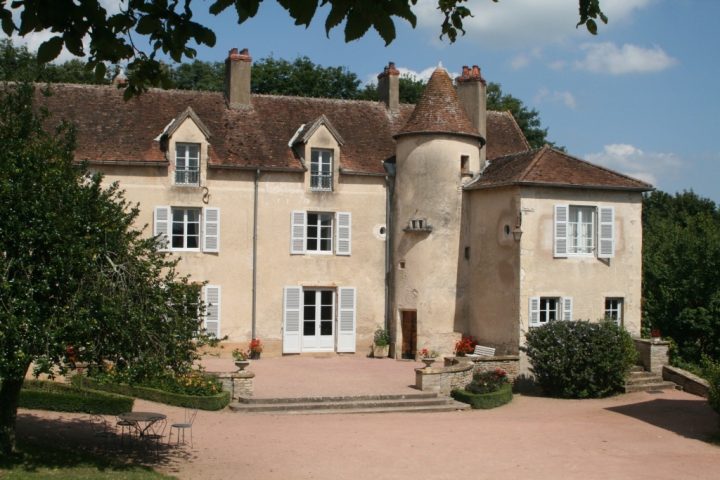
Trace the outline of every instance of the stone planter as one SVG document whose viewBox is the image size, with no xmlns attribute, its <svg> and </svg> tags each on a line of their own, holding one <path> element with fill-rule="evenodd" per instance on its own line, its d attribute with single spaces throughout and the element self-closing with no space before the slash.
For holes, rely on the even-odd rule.
<svg viewBox="0 0 720 480">
<path fill-rule="evenodd" d="M 376 345 L 373 345 L 373 357 L 376 358 L 384 358 L 388 356 L 389 350 L 389 345 L 380 346 Z"/>
<path fill-rule="evenodd" d="M 249 367 L 250 361 L 248 360 L 235 360 L 234 362 L 237 367 L 238 367 L 238 371 L 243 371 L 248 365 Z"/>
<path fill-rule="evenodd" d="M 425 364 L 425 368 L 428 368 L 432 366 L 432 365 L 436 360 L 436 358 L 421 358 L 420 360 Z"/>
</svg>

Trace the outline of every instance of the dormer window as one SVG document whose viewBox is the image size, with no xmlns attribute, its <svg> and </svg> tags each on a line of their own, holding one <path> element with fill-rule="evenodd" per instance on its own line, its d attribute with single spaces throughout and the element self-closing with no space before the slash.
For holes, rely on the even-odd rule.
<svg viewBox="0 0 720 480">
<path fill-rule="evenodd" d="M 333 191 L 333 151 L 326 149 L 312 149 L 311 152 L 310 173 L 311 171 L 310 188 L 313 191 Z"/>
<path fill-rule="evenodd" d="M 199 172 L 200 160 L 200 144 L 176 143 L 176 150 L 175 175 L 175 184 L 182 185 L 199 185 L 200 176 Z"/>
</svg>

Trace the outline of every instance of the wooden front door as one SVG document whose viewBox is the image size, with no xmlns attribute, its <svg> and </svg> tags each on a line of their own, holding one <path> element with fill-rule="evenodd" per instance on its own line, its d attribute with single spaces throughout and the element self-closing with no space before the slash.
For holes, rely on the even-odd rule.
<svg viewBox="0 0 720 480">
<path fill-rule="evenodd" d="M 402 341 L 401 354 L 401 358 L 406 359 L 415 359 L 417 351 L 417 311 L 401 311 L 401 318 Z"/>
</svg>

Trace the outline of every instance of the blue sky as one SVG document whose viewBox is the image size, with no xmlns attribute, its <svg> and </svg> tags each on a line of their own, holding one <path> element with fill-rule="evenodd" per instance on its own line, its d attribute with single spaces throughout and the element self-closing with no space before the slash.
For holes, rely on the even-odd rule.
<svg viewBox="0 0 720 480">
<path fill-rule="evenodd" d="M 248 48 L 254 60 L 270 56 L 292 60 L 301 54 L 324 66 L 344 66 L 368 82 L 391 60 L 403 71 L 424 76 L 440 63 L 453 74 L 464 65 L 479 64 L 486 80 L 501 83 L 504 92 L 514 95 L 540 112 L 543 125 L 549 129 L 549 139 L 565 146 L 574 155 L 654 183 L 657 188 L 671 192 L 691 189 L 720 203 L 720 148 L 719 95 L 720 63 L 720 36 L 717 31 L 720 0 L 601 0 L 601 5 L 611 22 L 601 26 L 598 36 L 591 36 L 584 28 L 576 29 L 578 0 L 472 0 L 467 3 L 476 16 L 466 22 L 467 35 L 453 44 L 438 39 L 442 19 L 431 1 L 420 0 L 415 8 L 419 23 L 415 30 L 402 20 L 396 22 L 398 37 L 389 47 L 371 30 L 360 40 L 345 45 L 341 26 L 326 37 L 323 26 L 326 10 L 320 10 L 309 29 L 294 26 L 287 13 L 272 0 L 262 2 L 258 16 L 238 27 L 231 8 L 219 17 L 199 14 L 209 3 L 196 0 L 199 21 L 214 28 L 218 39 L 215 48 L 198 48 L 199 60 L 223 61 L 231 47 Z"/>
</svg>

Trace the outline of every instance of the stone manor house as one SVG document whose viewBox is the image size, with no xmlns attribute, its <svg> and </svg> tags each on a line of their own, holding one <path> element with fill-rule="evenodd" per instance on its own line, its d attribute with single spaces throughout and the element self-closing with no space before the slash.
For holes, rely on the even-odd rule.
<svg viewBox="0 0 720 480">
<path fill-rule="evenodd" d="M 496 347 L 498 354 L 516 354 L 528 329 L 556 320 L 614 318 L 634 335 L 639 335 L 641 290 L 641 194 L 652 186 L 548 147 L 532 150 L 509 112 L 486 111 L 486 84 L 477 67 L 464 67 L 454 82 L 441 67 L 434 72 L 418 105 L 399 104 L 399 73 L 392 62 L 378 75 L 379 102 L 250 94 L 251 58 L 247 50 L 232 49 L 226 61 L 226 87 L 224 93 L 154 89 L 126 102 L 117 86 L 53 85 L 54 96 L 42 99 L 55 117 L 74 121 L 79 136 L 76 157 L 120 184 L 129 200 L 140 203 L 139 226 L 160 237 L 166 249 L 181 258 L 180 271 L 206 283 L 203 295 L 209 306 L 204 323 L 208 331 L 229 338 L 227 351 L 256 337 L 264 341 L 266 355 L 329 352 L 367 354 L 376 328 L 387 325 L 392 335 L 391 356 L 410 359 L 424 346 L 448 355 L 462 334 L 474 335 L 483 345 Z"/>
</svg>

